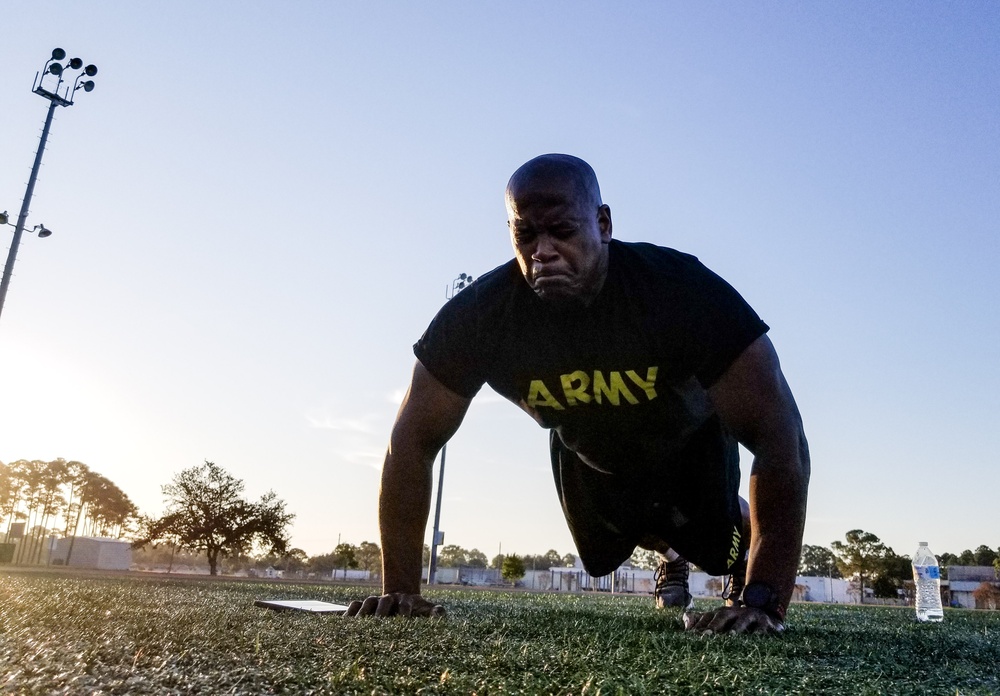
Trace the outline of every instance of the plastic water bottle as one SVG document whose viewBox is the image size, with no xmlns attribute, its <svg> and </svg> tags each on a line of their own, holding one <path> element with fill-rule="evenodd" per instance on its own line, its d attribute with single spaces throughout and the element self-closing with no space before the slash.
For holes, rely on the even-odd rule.
<svg viewBox="0 0 1000 696">
<path fill-rule="evenodd" d="M 913 574 L 916 595 L 915 604 L 917 620 L 923 622 L 939 622 L 943 620 L 943 613 L 940 590 L 940 569 L 936 558 L 929 548 L 927 542 L 921 542 L 912 560 Z"/>
</svg>

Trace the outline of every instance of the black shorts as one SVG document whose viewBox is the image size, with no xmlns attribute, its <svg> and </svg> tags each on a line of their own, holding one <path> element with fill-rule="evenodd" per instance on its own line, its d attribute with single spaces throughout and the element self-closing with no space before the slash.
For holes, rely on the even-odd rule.
<svg viewBox="0 0 1000 696">
<path fill-rule="evenodd" d="M 743 520 L 738 492 L 740 477 L 737 443 L 714 423 L 699 433 L 671 465 L 641 467 L 640 472 L 630 476 L 602 472 L 586 464 L 573 452 L 565 447 L 555 431 L 551 432 L 550 443 L 553 472 L 563 511 L 584 567 L 592 576 L 599 577 L 611 573 L 630 557 L 641 539 L 651 536 L 662 540 L 686 559 L 711 575 L 726 575 L 731 565 L 746 549 L 748 540 L 743 538 Z"/>
</svg>

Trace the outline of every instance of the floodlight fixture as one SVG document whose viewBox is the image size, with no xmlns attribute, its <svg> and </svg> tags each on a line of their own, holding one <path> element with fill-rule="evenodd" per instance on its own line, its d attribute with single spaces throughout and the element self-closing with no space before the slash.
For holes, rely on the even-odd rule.
<svg viewBox="0 0 1000 696">
<path fill-rule="evenodd" d="M 0 213 L 0 224 L 9 224 L 9 216 L 7 211 L 6 210 L 2 212 L 4 213 Z"/>
<path fill-rule="evenodd" d="M 52 235 L 52 231 L 44 226 L 43 224 L 39 224 L 34 227 L 32 231 L 36 233 L 39 239 L 46 238 Z"/>
<path fill-rule="evenodd" d="M 75 57 L 64 63 L 60 62 L 65 59 L 66 53 L 62 48 L 52 50 L 52 55 L 36 78 L 33 91 L 60 106 L 72 106 L 74 96 L 78 89 L 83 88 L 86 93 L 94 90 L 94 82 L 83 77 L 92 77 L 97 74 L 97 67 L 91 63 L 84 67 L 84 62 L 80 57 Z M 68 76 L 67 71 L 81 71 L 76 77 L 71 90 L 68 85 L 63 88 L 63 84 Z M 44 84 L 48 76 L 54 76 L 57 80 L 53 88 Z"/>
<path fill-rule="evenodd" d="M 446 289 L 446 298 L 450 299 L 473 282 L 473 277 L 467 273 L 462 273 L 453 281 L 451 287 Z"/>
</svg>

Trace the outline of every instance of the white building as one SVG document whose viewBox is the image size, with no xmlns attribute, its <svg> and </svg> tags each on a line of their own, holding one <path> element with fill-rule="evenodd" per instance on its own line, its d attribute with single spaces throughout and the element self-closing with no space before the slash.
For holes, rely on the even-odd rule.
<svg viewBox="0 0 1000 696">
<path fill-rule="evenodd" d="M 596 578 L 589 575 L 578 560 L 576 567 L 553 568 L 546 572 L 551 573 L 552 578 L 548 589 L 567 592 L 593 590 L 625 593 L 652 594 L 655 587 L 654 571 L 621 566 L 614 574 Z M 798 576 L 795 581 L 796 585 L 792 600 L 811 602 L 856 603 L 858 598 L 849 595 L 849 581 L 837 578 Z M 691 594 L 695 597 L 721 597 L 726 578 L 712 576 L 700 571 L 690 572 L 688 583 Z"/>
<path fill-rule="evenodd" d="M 331 571 L 330 579 L 337 581 L 354 581 L 367 582 L 371 580 L 372 571 L 361 569 L 346 569 L 338 568 Z"/>
<path fill-rule="evenodd" d="M 947 586 L 950 591 L 950 605 L 955 607 L 974 608 L 987 608 L 989 607 L 978 607 L 974 592 L 985 583 L 991 584 L 995 587 L 1000 588 L 995 569 L 991 566 L 948 566 L 947 570 L 948 576 Z"/>
<path fill-rule="evenodd" d="M 595 578 L 584 569 L 578 558 L 574 567 L 553 567 L 546 570 L 528 571 L 516 585 L 526 589 L 562 592 L 579 592 L 592 591 L 652 595 L 655 587 L 655 572 L 624 565 L 612 574 Z M 798 576 L 792 601 L 805 602 L 858 603 L 857 593 L 851 594 L 849 581 L 838 578 Z M 437 568 L 435 575 L 436 583 L 487 586 L 508 586 L 497 569 L 464 567 L 458 568 Z M 689 576 L 689 590 L 695 598 L 722 598 L 726 577 L 715 577 L 699 571 L 692 571 Z M 427 578 L 426 566 L 421 577 Z M 334 576 L 339 578 L 342 571 L 336 571 Z"/>
<path fill-rule="evenodd" d="M 68 565 L 69 567 L 104 570 L 129 570 L 132 560 L 131 543 L 117 539 L 88 537 L 70 537 L 56 540 L 54 549 L 51 554 L 50 560 L 53 565 Z"/>
</svg>

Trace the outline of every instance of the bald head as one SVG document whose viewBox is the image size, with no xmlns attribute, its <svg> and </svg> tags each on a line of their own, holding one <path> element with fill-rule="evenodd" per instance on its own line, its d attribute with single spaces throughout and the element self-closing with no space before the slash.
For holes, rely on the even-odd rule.
<svg viewBox="0 0 1000 696">
<path fill-rule="evenodd" d="M 590 165 L 577 157 L 561 154 L 548 154 L 534 158 L 520 167 L 509 180 L 506 192 L 508 223 L 516 258 L 524 278 L 541 299 L 556 304 L 589 305 L 603 285 L 608 265 L 608 248 L 612 232 L 610 208 L 602 203 L 596 175 Z"/>
<path fill-rule="evenodd" d="M 563 197 L 570 196 L 588 208 L 595 209 L 602 204 L 598 180 L 592 167 L 585 161 L 577 157 L 564 154 L 545 154 L 531 159 L 516 170 L 507 184 L 506 195 L 507 207 L 510 214 L 513 202 L 524 197 L 557 195 Z"/>
</svg>

